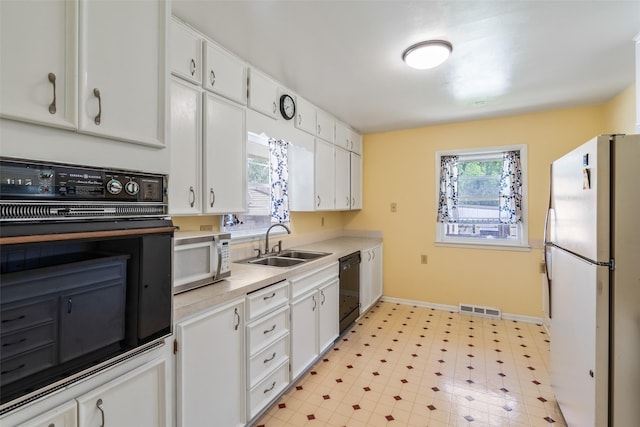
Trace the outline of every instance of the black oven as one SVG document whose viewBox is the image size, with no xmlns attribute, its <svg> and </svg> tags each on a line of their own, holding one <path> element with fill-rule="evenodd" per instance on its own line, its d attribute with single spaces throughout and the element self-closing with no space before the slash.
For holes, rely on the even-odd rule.
<svg viewBox="0 0 640 427">
<path fill-rule="evenodd" d="M 172 251 L 174 226 L 167 213 L 166 192 L 166 177 L 162 175 L 111 170 L 1 158 L 0 170 L 0 250 L 1 266 L 0 291 L 0 413 L 4 412 L 141 352 L 162 345 L 163 339 L 172 332 Z"/>
</svg>

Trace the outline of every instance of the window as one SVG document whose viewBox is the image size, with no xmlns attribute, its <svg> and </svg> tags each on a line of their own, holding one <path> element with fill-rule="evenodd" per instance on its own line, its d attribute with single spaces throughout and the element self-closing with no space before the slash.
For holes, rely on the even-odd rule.
<svg viewBox="0 0 640 427">
<path fill-rule="evenodd" d="M 249 132 L 247 140 L 247 211 L 243 213 L 230 213 L 222 216 L 221 230 L 231 232 L 233 238 L 261 235 L 274 223 L 289 223 L 289 216 L 287 190 L 288 184 L 287 151 L 287 145 L 285 141 L 271 139 L 263 134 L 259 135 Z"/>
<path fill-rule="evenodd" d="M 436 153 L 437 212 L 436 225 L 437 229 L 436 241 L 442 243 L 475 244 L 490 246 L 510 246 L 519 247 L 528 246 L 526 215 L 527 190 L 526 183 L 526 145 L 470 150 L 463 150 L 440 152 Z"/>
</svg>

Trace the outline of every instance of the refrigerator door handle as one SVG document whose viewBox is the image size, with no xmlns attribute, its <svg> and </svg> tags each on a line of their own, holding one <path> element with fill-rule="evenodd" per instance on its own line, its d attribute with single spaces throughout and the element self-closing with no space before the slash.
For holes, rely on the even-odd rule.
<svg viewBox="0 0 640 427">
<path fill-rule="evenodd" d="M 551 215 L 552 205 L 552 192 L 553 166 L 551 163 L 549 173 L 550 178 L 549 185 L 549 195 L 548 208 L 547 208 L 544 226 L 544 235 L 543 242 L 545 273 L 547 281 L 549 309 L 549 318 L 552 318 L 552 294 L 551 296 L 552 283 L 550 275 L 550 256 L 548 253 L 550 249 L 549 234 L 549 220 Z"/>
</svg>

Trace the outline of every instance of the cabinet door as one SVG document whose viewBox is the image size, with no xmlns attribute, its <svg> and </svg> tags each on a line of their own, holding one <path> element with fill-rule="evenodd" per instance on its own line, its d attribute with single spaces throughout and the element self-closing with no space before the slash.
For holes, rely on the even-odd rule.
<svg viewBox="0 0 640 427">
<path fill-rule="evenodd" d="M 164 147 L 165 131 L 166 80 L 167 76 L 165 53 L 168 2 L 158 1 L 143 1 L 121 2 L 80 0 L 79 25 L 79 130 L 84 133 L 160 147 Z"/>
<path fill-rule="evenodd" d="M 314 211 L 317 201 L 315 197 L 315 143 L 310 136 L 311 140 L 306 143 L 301 143 L 301 141 L 290 143 L 288 152 L 289 170 L 289 199 L 291 211 Z"/>
<path fill-rule="evenodd" d="M 77 405 L 75 400 L 74 400 L 60 406 L 34 419 L 30 420 L 23 424 L 19 424 L 23 427 L 75 427 L 78 425 L 77 420 Z"/>
<path fill-rule="evenodd" d="M 362 154 L 362 135 L 361 135 L 353 130 L 350 131 L 351 135 L 351 151 L 352 151 L 360 155 Z"/>
<path fill-rule="evenodd" d="M 204 163 L 204 188 L 205 192 L 204 209 L 205 213 L 218 213 L 241 212 L 246 210 L 246 142 L 245 113 L 244 108 L 230 103 L 211 94 L 206 94 L 205 101 L 205 119 L 203 153 Z"/>
<path fill-rule="evenodd" d="M 62 0 L 50 1 L 0 1 L 0 49 L 2 56 L 0 63 L 0 115 L 9 118 L 63 128 L 77 129 L 77 2 Z"/>
<path fill-rule="evenodd" d="M 372 254 L 371 271 L 371 303 L 372 303 L 381 297 L 383 293 L 383 246 L 377 246 L 371 249 Z"/>
<path fill-rule="evenodd" d="M 339 334 L 339 280 L 334 281 L 319 288 L 319 310 L 318 327 L 319 353 L 323 352 L 328 346 L 332 345 Z"/>
<path fill-rule="evenodd" d="M 294 379 L 308 367 L 315 359 L 318 354 L 318 348 L 317 313 L 319 309 L 319 295 L 316 289 L 291 303 L 291 356 L 290 354 L 292 379 Z"/>
<path fill-rule="evenodd" d="M 349 210 L 351 205 L 351 195 L 350 158 L 350 154 L 348 151 L 338 147 L 335 147 L 335 208 L 339 210 Z"/>
<path fill-rule="evenodd" d="M 372 298 L 372 251 L 370 249 L 361 251 L 360 278 L 360 293 L 359 297 L 360 301 L 360 314 L 366 312 L 371 304 Z"/>
<path fill-rule="evenodd" d="M 350 209 L 362 209 L 362 161 L 361 156 L 351 151 L 350 156 L 350 178 L 351 200 Z"/>
<path fill-rule="evenodd" d="M 204 88 L 241 104 L 246 104 L 246 68 L 243 62 L 212 43 L 206 41 L 205 46 L 205 70 L 203 84 Z"/>
<path fill-rule="evenodd" d="M 335 208 L 335 193 L 334 146 L 324 141 L 316 139 L 315 146 L 315 182 L 316 210 L 331 210 Z"/>
<path fill-rule="evenodd" d="M 320 138 L 324 140 L 329 142 L 334 143 L 335 137 L 335 119 L 328 114 L 318 109 L 316 114 L 317 124 L 316 135 Z"/>
<path fill-rule="evenodd" d="M 169 198 L 169 206 L 171 214 L 196 214 L 201 212 L 202 192 L 201 188 L 202 118 L 202 90 L 175 78 L 171 81 L 170 92 L 171 141 L 170 172 L 168 182 Z"/>
<path fill-rule="evenodd" d="M 167 370 L 167 361 L 162 358 L 134 370 L 78 398 L 78 427 L 103 426 L 121 426 L 154 427 L 168 425 L 169 421 L 167 414 L 167 392 L 166 388 Z"/>
<path fill-rule="evenodd" d="M 180 323 L 176 327 L 176 335 L 178 343 L 176 381 L 177 385 L 177 427 L 206 426 L 243 426 L 245 419 L 245 371 L 244 326 L 243 322 L 244 304 L 242 300 L 236 300 L 191 319 Z"/>
<path fill-rule="evenodd" d="M 339 122 L 335 122 L 335 145 L 343 148 L 347 150 L 352 150 L 351 129 L 343 123 Z"/>
<path fill-rule="evenodd" d="M 249 108 L 264 114 L 272 118 L 277 118 L 277 105 L 278 87 L 276 83 L 268 77 L 255 69 L 249 69 L 249 87 L 247 104 Z"/>
<path fill-rule="evenodd" d="M 172 74 L 185 79 L 193 83 L 198 84 L 202 83 L 202 40 L 199 35 L 184 24 L 173 18 L 170 25 L 170 33 L 169 37 L 170 43 L 170 52 L 171 70 Z"/>
<path fill-rule="evenodd" d="M 307 101 L 303 98 L 297 97 L 296 101 L 296 105 L 297 113 L 295 121 L 295 125 L 297 128 L 302 130 L 315 136 L 316 130 L 316 110 L 315 106 Z"/>
</svg>

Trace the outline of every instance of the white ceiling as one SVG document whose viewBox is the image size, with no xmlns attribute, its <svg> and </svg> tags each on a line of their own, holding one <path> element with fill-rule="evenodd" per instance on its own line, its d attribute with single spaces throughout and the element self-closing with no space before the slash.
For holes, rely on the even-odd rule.
<svg viewBox="0 0 640 427">
<path fill-rule="evenodd" d="M 606 101 L 634 82 L 635 59 L 634 36 L 640 32 L 640 1 L 487 1 L 395 1 L 389 0 L 317 1 L 173 0 L 173 13 L 245 60 L 273 77 L 291 90 L 365 133 L 508 115 Z M 444 39 L 453 43 L 453 54 L 446 63 L 432 70 L 412 70 L 401 61 L 402 51 L 410 45 L 426 39 Z"/>
</svg>

